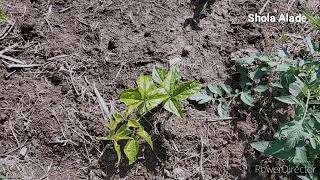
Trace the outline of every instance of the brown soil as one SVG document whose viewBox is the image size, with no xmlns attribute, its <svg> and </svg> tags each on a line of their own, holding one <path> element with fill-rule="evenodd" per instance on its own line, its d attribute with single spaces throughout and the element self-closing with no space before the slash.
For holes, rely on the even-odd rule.
<svg viewBox="0 0 320 180">
<path fill-rule="evenodd" d="M 284 45 L 288 46 L 290 51 L 297 52 L 300 48 L 303 40 L 290 35 L 283 43 L 282 34 L 305 35 L 309 27 L 299 24 L 259 24 L 246 22 L 248 13 L 258 13 L 266 1 L 250 0 L 229 0 L 210 2 L 210 10 L 206 16 L 197 16 L 201 1 L 179 0 L 139 1 L 83 0 L 3 0 L 3 6 L 11 17 L 14 27 L 0 43 L 1 50 L 18 42 L 17 48 L 5 54 L 31 64 L 43 64 L 40 68 L 8 69 L 3 61 L 0 66 L 0 165 L 7 168 L 10 178 L 27 179 L 117 179 L 121 178 L 134 179 L 274 179 L 274 174 L 257 174 L 254 169 L 255 165 L 261 163 L 274 163 L 274 161 L 260 155 L 252 150 L 248 143 L 263 138 L 270 138 L 271 131 L 253 110 L 235 107 L 233 114 L 238 119 L 230 121 L 205 122 L 216 117 L 215 106 L 195 109 L 191 104 L 186 103 L 188 116 L 182 119 L 172 116 L 158 127 L 160 134 L 153 134 L 156 143 L 155 152 L 145 147 L 136 165 L 128 167 L 125 161 L 115 168 L 116 156 L 110 145 L 96 141 L 95 137 L 105 135 L 105 123 L 92 89 L 93 82 L 106 100 L 119 109 L 123 109 L 117 98 L 122 89 L 134 86 L 135 78 L 142 73 L 150 73 L 154 65 L 168 66 L 174 62 L 180 63 L 187 79 L 197 79 L 203 82 L 230 83 L 237 80 L 233 78 L 234 69 L 233 59 L 253 51 L 263 51 L 271 52 Z M 319 0 L 295 2 L 289 11 L 295 14 L 300 9 L 319 12 Z M 271 1 L 264 12 L 288 12 L 288 1 Z M 166 118 L 166 114 L 158 117 L 160 120 Z M 20 155 L 25 148 L 27 155 Z M 5 30 L 5 25 L 1 25 L 0 30 Z M 275 127 L 277 123 L 276 116 L 274 120 Z"/>
</svg>

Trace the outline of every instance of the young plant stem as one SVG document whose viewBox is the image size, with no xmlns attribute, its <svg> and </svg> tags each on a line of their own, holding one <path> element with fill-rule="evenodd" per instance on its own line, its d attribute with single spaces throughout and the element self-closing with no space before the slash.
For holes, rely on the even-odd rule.
<svg viewBox="0 0 320 180">
<path fill-rule="evenodd" d="M 310 97 L 311 95 L 310 91 L 308 88 L 307 96 L 307 100 L 305 109 L 303 117 L 299 122 L 301 124 L 304 122 L 308 109 Z"/>
</svg>

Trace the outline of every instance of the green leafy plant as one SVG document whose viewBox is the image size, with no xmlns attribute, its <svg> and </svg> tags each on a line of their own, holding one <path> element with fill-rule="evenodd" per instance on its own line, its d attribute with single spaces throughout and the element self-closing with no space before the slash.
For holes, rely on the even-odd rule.
<svg viewBox="0 0 320 180">
<path fill-rule="evenodd" d="M 152 110 L 161 105 L 164 109 L 180 117 L 184 115 L 181 101 L 187 99 L 199 91 L 202 87 L 201 83 L 197 81 L 183 82 L 179 67 L 173 67 L 168 71 L 165 69 L 155 67 L 152 73 L 152 76 L 148 75 L 140 75 L 137 80 L 137 87 L 124 90 L 120 95 L 120 102 L 126 104 L 128 108 L 123 114 L 118 113 L 114 113 L 109 117 L 109 121 L 107 126 L 109 130 L 108 134 L 104 137 L 99 137 L 98 140 L 112 141 L 118 158 L 118 164 L 122 157 L 122 149 L 129 161 L 129 165 L 136 162 L 139 151 L 140 142 L 146 141 L 153 150 L 153 142 L 151 137 L 147 131 L 145 131 L 143 124 L 140 122 L 142 118 L 145 118 L 145 115 Z M 127 144 L 122 148 L 123 143 Z"/>
<path fill-rule="evenodd" d="M 247 57 L 240 59 L 236 64 L 237 70 L 240 75 L 238 89 L 233 91 L 231 87 L 226 85 L 214 85 L 210 84 L 203 90 L 190 98 L 201 103 L 218 102 L 218 113 L 220 117 L 224 117 L 229 116 L 230 106 L 237 101 L 238 97 L 241 101 L 250 106 L 254 106 L 258 98 L 275 100 L 278 103 L 282 103 L 294 109 L 294 118 L 289 122 L 282 125 L 278 131 L 274 135 L 274 141 L 265 141 L 250 143 L 253 148 L 263 153 L 286 161 L 291 165 L 315 168 L 317 166 L 316 161 L 320 155 L 320 57 L 320 50 L 319 45 L 312 41 L 309 36 L 305 40 L 308 46 L 308 50 L 301 51 L 300 56 L 294 58 L 284 49 L 279 50 L 277 54 L 270 56 L 262 54 L 253 54 Z M 298 176 L 307 179 L 318 179 L 320 175 L 310 172 L 308 176 Z"/>
<path fill-rule="evenodd" d="M 271 87 L 282 87 L 278 81 L 271 81 L 268 77 L 275 71 L 281 72 L 282 71 L 286 71 L 289 67 L 292 60 L 284 49 L 278 52 L 275 56 L 271 57 L 261 54 L 253 54 L 247 57 L 240 59 L 236 64 L 236 68 L 240 76 L 239 81 L 239 88 L 234 90 L 228 85 L 224 84 L 219 85 L 211 84 L 207 85 L 206 90 L 203 90 L 198 93 L 190 98 L 191 99 L 196 101 L 201 104 L 218 101 L 218 115 L 221 117 L 228 117 L 230 113 L 230 105 L 236 102 L 238 98 L 248 106 L 254 106 L 255 103 L 258 96 L 266 91 Z"/>
<path fill-rule="evenodd" d="M 302 58 L 296 59 L 291 59 L 291 63 L 281 64 L 281 68 L 273 69 L 268 78 L 273 80 L 275 82 L 269 83 L 283 95 L 275 97 L 275 99 L 294 108 L 295 114 L 294 118 L 289 122 L 282 125 L 279 130 L 274 135 L 275 140 L 250 143 L 252 147 L 266 155 L 270 155 L 280 159 L 285 160 L 291 165 L 295 166 L 312 167 L 316 167 L 316 159 L 319 158 L 320 152 L 320 108 L 319 110 L 320 98 L 319 94 L 320 88 L 320 64 L 318 55 L 319 51 L 319 45 L 315 45 L 308 37 L 306 40 L 309 45 L 309 52 L 302 52 Z M 309 176 L 300 178 L 318 179 L 318 176 L 313 172 L 309 172 Z M 289 57 L 288 54 L 285 56 Z"/>
</svg>

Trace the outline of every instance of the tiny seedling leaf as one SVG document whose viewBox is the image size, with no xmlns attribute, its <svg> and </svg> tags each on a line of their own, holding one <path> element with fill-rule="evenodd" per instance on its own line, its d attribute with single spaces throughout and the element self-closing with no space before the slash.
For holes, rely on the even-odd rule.
<svg viewBox="0 0 320 180">
<path fill-rule="evenodd" d="M 207 86 L 208 88 L 211 92 L 220 96 L 223 96 L 223 92 L 221 87 L 217 85 L 211 84 L 210 84 Z"/>
<path fill-rule="evenodd" d="M 206 94 L 208 93 L 205 92 L 199 92 L 195 94 L 188 99 L 195 101 L 196 101 L 200 104 L 204 104 L 209 102 L 213 100 L 213 97 L 212 97 Z"/>
<path fill-rule="evenodd" d="M 249 91 L 245 92 L 242 92 L 240 96 L 240 99 L 246 104 L 250 106 L 254 106 L 254 102 L 255 102 L 254 98 L 252 96 Z"/>
<path fill-rule="evenodd" d="M 152 74 L 152 77 L 155 82 L 159 84 L 160 84 L 164 81 L 168 74 L 168 71 L 165 69 L 163 69 L 158 67 L 154 67 Z"/>
<path fill-rule="evenodd" d="M 282 84 L 278 81 L 273 81 L 275 82 L 271 82 L 271 86 L 279 88 L 283 89 L 281 88 L 283 88 Z"/>
<path fill-rule="evenodd" d="M 218 105 L 218 115 L 222 118 L 224 118 L 229 117 L 231 109 L 230 108 L 228 105 L 228 103 L 224 101 L 221 101 Z"/>
<path fill-rule="evenodd" d="M 130 127 L 137 128 L 141 128 L 142 126 L 139 122 L 139 121 L 135 119 L 130 119 L 132 120 L 128 120 L 127 126 Z"/>
<path fill-rule="evenodd" d="M 183 83 L 178 85 L 178 87 L 174 90 L 173 95 L 173 97 L 179 100 L 183 100 L 187 99 L 193 95 L 199 92 L 202 87 L 201 83 L 197 81 L 190 81 L 192 82 Z"/>
<path fill-rule="evenodd" d="M 260 93 L 264 92 L 269 88 L 265 85 L 259 85 L 257 86 L 253 89 L 253 90 Z"/>
<path fill-rule="evenodd" d="M 297 104 L 298 100 L 296 99 L 297 98 L 291 95 L 287 96 L 283 96 L 277 97 L 274 98 L 284 103 L 292 105 Z"/>
<path fill-rule="evenodd" d="M 292 82 L 289 86 L 289 91 L 292 95 L 296 97 L 302 92 L 303 88 L 302 86 L 301 88 L 301 85 L 295 82 L 293 84 Z"/>
<path fill-rule="evenodd" d="M 220 85 L 223 90 L 228 94 L 230 94 L 228 95 L 232 94 L 232 90 L 231 86 L 225 84 L 221 84 L 223 85 Z"/>
</svg>

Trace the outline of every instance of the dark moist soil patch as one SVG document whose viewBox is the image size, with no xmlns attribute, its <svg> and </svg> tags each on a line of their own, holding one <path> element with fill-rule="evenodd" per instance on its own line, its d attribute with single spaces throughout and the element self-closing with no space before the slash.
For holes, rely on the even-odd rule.
<svg viewBox="0 0 320 180">
<path fill-rule="evenodd" d="M 273 174 L 257 174 L 254 169 L 255 165 L 263 162 L 274 165 L 273 159 L 260 156 L 249 147 L 248 142 L 270 137 L 269 129 L 262 131 L 263 123 L 256 119 L 252 110 L 235 107 L 234 114 L 238 119 L 234 121 L 206 122 L 206 120 L 215 118 L 216 111 L 214 105 L 197 111 L 191 104 L 186 103 L 188 117 L 181 119 L 172 116 L 163 124 L 158 127 L 160 134 L 154 136 L 156 147 L 154 152 L 146 146 L 136 165 L 128 167 L 125 161 L 115 168 L 116 156 L 109 143 L 95 141 L 95 137 L 105 135 L 105 123 L 92 89 L 93 82 L 107 102 L 113 104 L 118 110 L 123 108 L 116 99 L 123 88 L 134 87 L 136 77 L 142 73 L 150 73 L 154 65 L 167 67 L 172 63 L 180 64 L 187 79 L 197 79 L 203 82 L 231 83 L 235 82 L 233 59 L 255 51 L 271 52 L 282 46 L 280 39 L 282 33 L 295 33 L 302 35 L 308 30 L 299 25 L 251 24 L 246 21 L 248 13 L 257 13 L 263 6 L 265 2 L 254 0 L 210 1 L 208 15 L 198 15 L 200 1 L 183 1 L 163 0 L 159 1 L 61 0 L 48 1 L 40 0 L 23 1 L 19 0 L 3 0 L 4 7 L 15 23 L 13 29 L 5 39 L 0 41 L 1 49 L 18 42 L 18 47 L 7 55 L 24 61 L 28 64 L 44 64 L 38 68 L 11 71 L 1 62 L 0 72 L 0 164 L 5 164 L 11 178 L 30 179 L 116 179 L 128 177 L 128 179 L 264 179 L 276 178 Z M 290 10 L 295 13 L 298 8 L 306 8 L 318 12 L 319 2 L 315 0 L 302 4 L 295 2 Z M 287 12 L 287 3 L 279 3 L 272 1 L 265 11 Z M 301 41 L 291 37 L 286 42 L 291 52 L 299 51 Z M 20 150 L 27 148 L 26 156 L 20 155 Z M 0 25 L 1 32 L 6 25 Z M 166 114 L 157 118 L 167 118 Z"/>
</svg>

